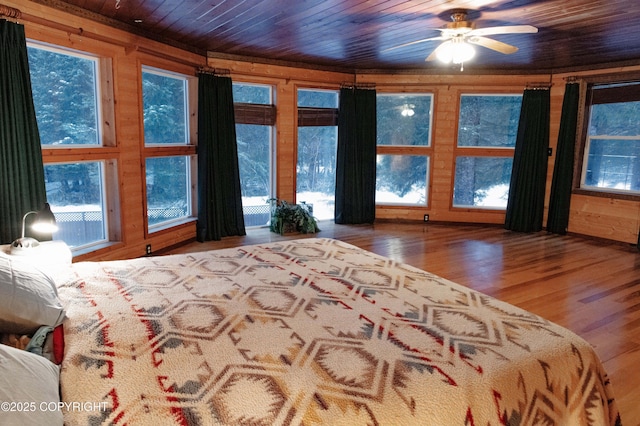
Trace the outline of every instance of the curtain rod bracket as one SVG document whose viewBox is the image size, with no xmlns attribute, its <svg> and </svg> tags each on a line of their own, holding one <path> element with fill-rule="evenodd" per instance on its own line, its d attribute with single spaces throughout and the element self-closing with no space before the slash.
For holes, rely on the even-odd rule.
<svg viewBox="0 0 640 426">
<path fill-rule="evenodd" d="M 10 7 L 2 4 L 0 4 L 0 18 L 20 19 L 22 14 L 20 10 L 15 8 Z"/>
<path fill-rule="evenodd" d="M 553 85 L 553 83 L 549 82 L 531 82 L 526 84 L 525 88 L 529 90 L 546 90 L 550 89 Z"/>
</svg>

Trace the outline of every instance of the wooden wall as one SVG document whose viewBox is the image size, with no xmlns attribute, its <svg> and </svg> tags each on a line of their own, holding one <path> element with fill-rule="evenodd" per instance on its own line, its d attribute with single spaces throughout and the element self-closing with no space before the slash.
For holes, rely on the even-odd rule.
<svg viewBox="0 0 640 426">
<path fill-rule="evenodd" d="M 434 94 L 433 153 L 431 160 L 429 208 L 379 207 L 376 213 L 378 219 L 421 220 L 426 212 L 433 221 L 501 224 L 504 220 L 504 212 L 475 209 L 453 209 L 451 203 L 459 93 L 520 93 L 529 82 L 551 81 L 551 129 L 550 146 L 555 150 L 566 75 L 494 75 L 474 76 L 463 73 L 452 75 L 354 74 L 273 64 L 206 57 L 138 37 L 129 33 L 34 3 L 15 0 L 2 0 L 3 4 L 20 9 L 28 38 L 89 52 L 112 59 L 116 146 L 99 149 L 109 151 L 117 166 L 119 209 L 111 213 L 116 222 L 118 242 L 90 253 L 76 256 L 76 260 L 113 259 L 144 255 L 147 243 L 157 250 L 195 238 L 195 225 L 193 221 L 168 230 L 147 234 L 145 224 L 141 100 L 140 66 L 144 64 L 195 75 L 197 68 L 204 65 L 231 70 L 233 81 L 272 84 L 276 90 L 277 120 L 277 197 L 288 200 L 295 200 L 295 177 L 297 136 L 296 89 L 302 87 L 338 89 L 344 82 L 375 83 L 379 92 L 428 92 Z M 580 195 L 573 195 L 569 232 L 631 243 L 636 243 L 640 221 L 640 202 Z M 67 150 L 44 150 L 45 162 L 82 160 L 93 158 L 94 154 L 85 151 L 81 154 Z M 549 158 L 548 195 L 555 156 Z M 624 69 L 598 71 L 606 74 Z"/>
</svg>

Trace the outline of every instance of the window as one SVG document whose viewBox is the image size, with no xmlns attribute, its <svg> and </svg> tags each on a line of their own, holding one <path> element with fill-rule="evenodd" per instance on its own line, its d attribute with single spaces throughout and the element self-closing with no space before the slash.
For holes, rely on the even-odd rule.
<svg viewBox="0 0 640 426">
<path fill-rule="evenodd" d="M 47 164 L 44 168 L 47 199 L 50 204 L 55 215 L 59 229 L 54 238 L 64 240 L 71 248 L 88 246 L 107 241 L 107 220 L 103 206 L 106 198 L 104 185 L 105 179 L 104 173 L 105 169 L 103 162 L 80 162 L 76 163 Z"/>
<path fill-rule="evenodd" d="M 335 210 L 335 177 L 337 145 L 337 117 L 339 93 L 334 90 L 306 89 L 298 89 L 298 133 L 296 202 L 306 202 L 312 206 L 313 215 L 320 220 L 333 219 Z"/>
<path fill-rule="evenodd" d="M 433 103 L 433 95 L 429 94 L 377 94 L 377 145 L 388 146 L 430 146 Z"/>
<path fill-rule="evenodd" d="M 427 205 L 427 198 L 429 160 L 429 156 L 404 155 L 388 154 L 377 155 L 376 176 L 376 204 L 383 204 L 419 205 L 423 206 Z"/>
<path fill-rule="evenodd" d="M 270 208 L 267 201 L 273 197 L 273 169 L 275 110 L 272 86 L 246 83 L 233 83 L 233 91 L 236 127 L 236 134 L 243 210 L 245 226 L 266 226 L 270 219 Z"/>
<path fill-rule="evenodd" d="M 98 83 L 100 77 L 98 72 L 99 66 L 98 58 L 76 52 L 30 44 L 28 50 L 31 77 L 33 88 L 33 100 L 37 115 L 38 126 L 42 145 L 47 146 L 74 145 L 102 145 L 100 124 L 100 89 Z"/>
<path fill-rule="evenodd" d="M 431 138 L 433 94 L 377 94 L 377 139 L 376 204 L 428 206 L 428 185 L 431 150 Z"/>
<path fill-rule="evenodd" d="M 640 120 L 640 81 L 630 83 L 594 84 L 588 86 L 587 94 L 588 110 L 588 125 L 586 130 L 584 155 L 581 179 L 581 188 L 596 191 L 636 195 L 640 194 Z"/>
<path fill-rule="evenodd" d="M 456 156 L 455 172 L 454 205 L 459 206 L 470 206 L 501 209 L 506 208 L 508 197 L 513 159 L 508 157 Z"/>
<path fill-rule="evenodd" d="M 195 161 L 195 147 L 190 147 L 192 131 L 189 120 L 189 80 L 186 76 L 145 66 L 142 67 L 142 83 L 145 159 L 146 194 L 147 210 L 147 225 L 150 232 L 161 230 L 182 222 L 193 216 L 194 191 L 192 183 L 192 166 Z M 186 153 L 191 155 L 185 155 L 185 147 L 189 147 Z"/>
<path fill-rule="evenodd" d="M 463 94 L 460 98 L 460 110 L 458 124 L 458 134 L 455 161 L 453 207 L 471 207 L 497 209 L 506 209 L 507 203 L 513 158 L 518 126 L 522 95 L 471 95 Z"/>
<path fill-rule="evenodd" d="M 114 145 L 114 133 L 112 127 L 101 123 L 113 123 L 113 104 L 103 100 L 113 98 L 110 94 L 110 61 L 86 53 L 33 42 L 28 42 L 28 53 L 34 105 L 44 157 L 45 184 L 47 197 L 60 228 L 53 238 L 64 240 L 75 252 L 89 250 L 93 247 L 119 238 L 118 221 L 109 220 L 110 216 L 119 214 L 117 201 L 116 163 L 102 147 Z"/>
<path fill-rule="evenodd" d="M 153 228 L 166 223 L 190 216 L 192 203 L 190 185 L 190 162 L 188 156 L 164 156 L 146 158 L 146 183 L 148 227 Z"/>
</svg>

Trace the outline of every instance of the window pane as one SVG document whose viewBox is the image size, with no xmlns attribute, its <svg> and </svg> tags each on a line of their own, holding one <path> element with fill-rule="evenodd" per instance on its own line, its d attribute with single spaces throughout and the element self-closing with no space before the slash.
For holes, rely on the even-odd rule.
<svg viewBox="0 0 640 426">
<path fill-rule="evenodd" d="M 187 97 L 187 82 L 185 78 L 157 72 L 142 71 L 143 97 L 144 137 L 146 145 L 153 144 L 188 144 Z"/>
<path fill-rule="evenodd" d="M 248 103 L 269 105 L 273 103 L 271 98 L 272 90 L 270 86 L 246 84 L 247 83 L 233 83 L 233 101 L 239 103 Z"/>
<path fill-rule="evenodd" d="M 457 157 L 456 161 L 453 204 L 457 207 L 487 207 L 504 209 L 507 205 L 510 181 L 513 159 L 508 157 Z"/>
<path fill-rule="evenodd" d="M 146 158 L 146 179 L 148 226 L 151 228 L 158 225 L 191 216 L 190 179 L 189 157 L 183 156 L 172 156 L 168 157 L 162 157 Z"/>
<path fill-rule="evenodd" d="M 271 136 L 273 131 L 271 126 L 258 125 L 236 124 L 236 130 L 242 198 L 245 226 L 266 226 L 270 219 L 268 200 L 271 196 Z"/>
<path fill-rule="evenodd" d="M 640 136 L 640 120 L 637 119 L 640 115 L 640 101 L 635 102 L 613 103 L 592 105 L 590 114 L 589 131 L 589 136 Z"/>
<path fill-rule="evenodd" d="M 376 204 L 406 204 L 427 206 L 427 185 L 429 161 L 429 156 L 399 155 L 377 155 L 376 200 Z"/>
<path fill-rule="evenodd" d="M 313 215 L 320 220 L 333 218 L 335 207 L 335 173 L 337 142 L 337 126 L 315 126 L 313 127 L 298 127 L 297 191 L 296 198 L 298 202 L 305 202 L 313 205 Z"/>
<path fill-rule="evenodd" d="M 458 147 L 476 147 L 511 148 L 515 147 L 522 97 L 518 95 L 462 95 L 460 101 L 460 112 L 458 128 Z"/>
<path fill-rule="evenodd" d="M 597 138 L 589 137 L 587 164 L 583 186 L 635 192 L 640 192 L 640 138 Z"/>
<path fill-rule="evenodd" d="M 331 90 L 322 90 L 300 89 L 298 91 L 298 107 L 308 107 L 331 108 L 338 108 L 338 103 L 339 95 L 337 91 Z"/>
<path fill-rule="evenodd" d="M 636 192 L 640 191 L 640 125 L 637 118 L 640 114 L 640 101 L 624 102 L 591 105 L 586 151 L 586 168 L 583 179 L 582 186 L 587 187 Z"/>
<path fill-rule="evenodd" d="M 101 162 L 82 162 L 78 163 L 58 164 L 48 164 L 44 166 L 47 199 L 55 216 L 60 230 L 54 234 L 54 238 L 62 240 L 71 247 L 81 247 L 106 240 L 106 227 L 104 191 L 104 179 L 103 166 Z"/>
<path fill-rule="evenodd" d="M 28 52 L 33 97 L 41 143 L 46 146 L 65 145 L 101 145 L 99 137 L 99 116 L 97 86 L 97 59 L 84 56 L 30 46 Z"/>
<path fill-rule="evenodd" d="M 377 95 L 377 145 L 413 145 L 430 146 L 430 131 L 432 112 L 432 95 Z"/>
</svg>

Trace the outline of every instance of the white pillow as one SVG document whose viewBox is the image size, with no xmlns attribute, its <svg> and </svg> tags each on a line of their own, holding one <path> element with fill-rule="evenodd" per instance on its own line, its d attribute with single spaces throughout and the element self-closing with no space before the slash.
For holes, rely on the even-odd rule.
<svg viewBox="0 0 640 426">
<path fill-rule="evenodd" d="M 0 344 L 0 405 L 0 416 L 2 424 L 15 425 L 63 425 L 63 415 L 59 407 L 59 367 L 41 356 Z"/>
<path fill-rule="evenodd" d="M 65 316 L 64 308 L 58 297 L 57 290 L 52 279 L 36 267 L 29 265 L 27 258 L 16 259 L 12 256 L 0 253 L 0 333 L 33 334 L 41 325 L 54 327 L 62 323 Z"/>
</svg>

